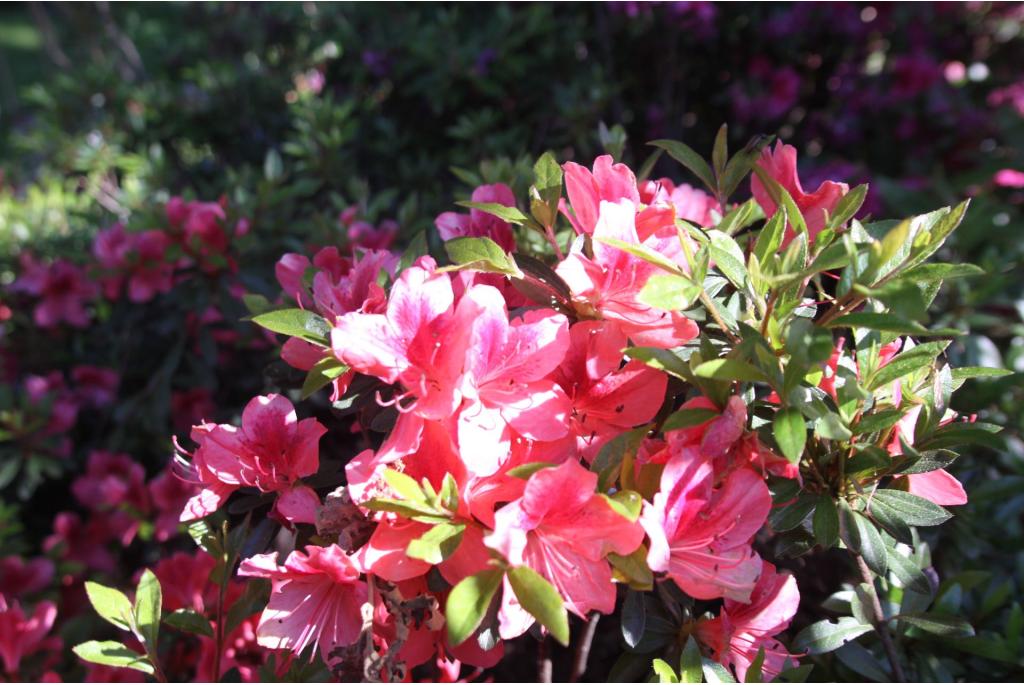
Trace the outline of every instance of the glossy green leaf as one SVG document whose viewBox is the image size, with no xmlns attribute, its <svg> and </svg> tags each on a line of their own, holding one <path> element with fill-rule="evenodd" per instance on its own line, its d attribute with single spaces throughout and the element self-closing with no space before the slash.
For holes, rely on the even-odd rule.
<svg viewBox="0 0 1024 685">
<path fill-rule="evenodd" d="M 118 590 L 90 581 L 86 581 L 85 590 L 92 606 L 99 616 L 115 626 L 123 630 L 131 630 L 134 613 L 132 605 L 127 596 Z"/>
<path fill-rule="evenodd" d="M 273 332 L 293 337 L 297 337 L 312 343 L 325 347 L 329 347 L 330 326 L 322 317 L 310 311 L 296 308 L 271 311 L 252 317 L 253 322 Z"/>
<path fill-rule="evenodd" d="M 162 618 L 164 623 L 176 629 L 197 635 L 209 637 L 214 637 L 214 631 L 208 619 L 195 611 L 191 609 L 183 608 L 166 615 Z"/>
<path fill-rule="evenodd" d="M 499 569 L 489 569 L 463 579 L 450 591 L 445 608 L 445 614 L 450 644 L 456 646 L 462 643 L 472 635 L 482 622 L 495 595 L 502 583 L 503 571 Z"/>
<path fill-rule="evenodd" d="M 776 412 L 772 423 L 773 434 L 780 449 L 785 457 L 792 463 L 798 463 L 805 448 L 807 436 L 807 429 L 803 415 L 798 409 L 792 407 Z"/>
<path fill-rule="evenodd" d="M 559 643 L 567 645 L 569 641 L 569 624 L 564 602 L 557 589 L 542 576 L 527 566 L 519 566 L 508 569 L 508 580 L 521 606 L 546 628 Z"/>
<path fill-rule="evenodd" d="M 151 570 L 146 569 L 143 573 L 137 586 L 134 609 L 135 623 L 138 630 L 144 638 L 149 650 L 155 652 L 159 633 L 159 627 L 161 619 L 162 591 L 159 580 Z"/>
<path fill-rule="evenodd" d="M 87 662 L 109 666 L 133 669 L 150 675 L 154 673 L 153 666 L 146 660 L 145 656 L 128 649 L 125 645 L 115 641 L 90 641 L 78 645 L 73 648 L 73 652 L 79 657 Z"/>
</svg>

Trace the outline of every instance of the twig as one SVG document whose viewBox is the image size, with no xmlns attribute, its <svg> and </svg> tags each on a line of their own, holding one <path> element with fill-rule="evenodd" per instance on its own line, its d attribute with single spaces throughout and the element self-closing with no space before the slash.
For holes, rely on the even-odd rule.
<svg viewBox="0 0 1024 685">
<path fill-rule="evenodd" d="M 65 69 L 71 67 L 71 61 L 61 48 L 54 28 L 41 2 L 30 2 L 30 11 L 43 39 L 45 51 L 51 60 L 60 68 Z"/>
<path fill-rule="evenodd" d="M 868 584 L 872 591 L 872 608 L 875 629 L 880 638 L 882 644 L 892 668 L 894 680 L 901 683 L 906 681 L 900 662 L 886 624 L 886 619 L 881 606 L 877 589 L 874 583 L 874 578 L 862 555 L 855 555 L 864 582 Z"/>
<path fill-rule="evenodd" d="M 710 297 L 709 297 L 706 292 L 702 287 L 699 298 L 706 310 L 729 339 L 735 345 L 741 344 L 741 339 L 735 336 L 725 323 Z"/>
<path fill-rule="evenodd" d="M 599 612 L 593 611 L 589 616 L 582 636 L 576 647 L 571 674 L 568 682 L 577 682 L 583 675 L 586 671 L 592 643 L 596 633 L 597 626 L 601 616 Z"/>
<path fill-rule="evenodd" d="M 552 683 L 552 663 L 550 655 L 550 636 L 544 635 L 540 641 L 538 652 L 538 682 L 545 683 Z"/>
</svg>

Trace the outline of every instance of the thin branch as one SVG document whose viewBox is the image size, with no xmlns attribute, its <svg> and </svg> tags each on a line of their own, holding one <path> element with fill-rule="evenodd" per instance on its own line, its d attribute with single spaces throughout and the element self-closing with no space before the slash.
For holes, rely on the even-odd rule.
<svg viewBox="0 0 1024 685">
<path fill-rule="evenodd" d="M 872 607 L 874 627 L 881 640 L 882 644 L 892 668 L 893 676 L 896 682 L 907 682 L 886 623 L 886 619 L 880 603 L 878 591 L 874 583 L 874 577 L 861 555 L 855 555 L 864 582 L 868 584 L 872 591 Z"/>
<path fill-rule="evenodd" d="M 540 641 L 538 651 L 538 682 L 543 683 L 552 683 L 552 672 L 553 668 L 550 653 L 550 636 L 544 635 Z"/>
<path fill-rule="evenodd" d="M 71 62 L 60 46 L 55 29 L 46 12 L 41 2 L 29 2 L 30 11 L 43 39 L 44 49 L 51 60 L 60 68 L 65 69 L 71 67 Z"/>
<path fill-rule="evenodd" d="M 706 310 L 729 339 L 735 345 L 740 344 L 741 340 L 732 332 L 724 322 L 718 310 L 711 299 L 702 287 L 699 298 Z"/>
<path fill-rule="evenodd" d="M 568 682 L 577 682 L 583 675 L 586 671 L 592 644 L 601 615 L 598 611 L 593 611 L 589 616 L 583 633 L 576 647 L 571 674 Z"/>
</svg>

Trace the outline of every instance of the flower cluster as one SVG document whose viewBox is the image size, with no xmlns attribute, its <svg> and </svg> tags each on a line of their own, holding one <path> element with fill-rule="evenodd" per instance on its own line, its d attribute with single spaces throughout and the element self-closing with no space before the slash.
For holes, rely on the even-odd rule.
<svg viewBox="0 0 1024 685">
<path fill-rule="evenodd" d="M 347 256 L 325 247 L 312 259 L 288 253 L 277 263 L 277 280 L 299 307 L 257 314 L 255 321 L 288 337 L 280 354 L 289 365 L 308 372 L 307 393 L 331 384 L 334 406 L 359 407 L 354 430 L 387 432 L 379 446 L 354 455 L 344 468 L 346 484 L 321 501 L 310 477 L 324 477 L 318 444 L 328 429 L 315 418 L 299 419 L 289 399 L 275 394 L 251 400 L 240 425 L 195 425 L 189 474 L 203 488 L 182 511 L 184 522 L 211 515 L 240 487 L 272 496 L 271 516 L 290 527 L 315 524 L 320 536 L 280 561 L 273 551 L 243 560 L 239 574 L 272 580 L 272 593 L 255 632 L 258 645 L 300 654 L 313 647 L 337 674 L 371 663 L 374 677 L 394 678 L 429 660 L 488 668 L 502 658 L 503 642 L 525 634 L 536 621 L 561 642 L 568 639 L 567 613 L 586 620 L 616 611 L 617 583 L 642 590 L 668 581 L 693 601 L 725 601 L 717 613 L 693 616 L 689 629 L 705 654 L 744 678 L 752 665 L 772 678 L 797 660 L 775 637 L 787 628 L 800 600 L 794 578 L 760 555 L 753 543 L 777 505 L 765 479 L 800 485 L 807 474 L 782 433 L 775 438 L 784 455 L 767 443 L 751 410 L 784 402 L 774 390 L 759 400 L 690 378 L 665 360 L 695 346 L 715 358 L 710 334 L 739 343 L 712 304 L 698 319 L 689 307 L 652 304 L 668 273 L 685 289 L 698 289 L 709 262 L 699 235 L 758 206 L 773 231 L 769 247 L 785 255 L 831 238 L 853 212 L 844 206 L 850 186 L 828 180 L 810 194 L 800 185 L 794 148 L 780 143 L 759 153 L 750 204 L 728 208 L 719 197 L 669 179 L 638 181 L 631 169 L 603 155 L 590 167 L 541 159 L 538 174 L 564 178 L 566 197 L 534 188 L 534 220 L 518 212 L 512 191 L 501 183 L 475 189 L 468 214 L 445 212 L 435 222 L 454 265 L 441 267 L 432 255 L 397 257 L 375 240 Z M 962 488 L 946 471 L 909 474 L 910 490 L 938 504 L 963 504 Z M 515 224 L 531 223 L 547 237 L 557 262 L 551 267 L 517 251 Z M 815 368 L 821 391 L 843 406 L 842 340 Z M 886 443 L 891 455 L 911 443 L 919 406 L 901 417 Z M 563 251 L 553 228 L 560 213 L 572 228 Z M 895 375 L 891 393 L 876 400 L 899 408 L 904 400 Z M 880 352 L 873 375 L 899 351 L 899 338 Z M 712 262 L 731 279 L 730 252 L 718 250 Z"/>
</svg>

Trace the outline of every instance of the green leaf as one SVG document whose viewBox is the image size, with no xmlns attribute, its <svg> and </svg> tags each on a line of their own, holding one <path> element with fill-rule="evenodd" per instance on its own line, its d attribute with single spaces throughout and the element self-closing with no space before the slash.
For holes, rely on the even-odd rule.
<svg viewBox="0 0 1024 685">
<path fill-rule="evenodd" d="M 852 189 L 840 199 L 829 219 L 827 228 L 834 230 L 841 226 L 851 219 L 859 210 L 863 204 L 869 188 L 867 184 L 862 184 Z"/>
<path fill-rule="evenodd" d="M 985 271 L 976 265 L 968 264 L 930 263 L 932 264 L 921 264 L 907 271 L 904 276 L 909 280 L 920 283 L 957 278 L 984 275 Z"/>
<path fill-rule="evenodd" d="M 694 174 L 708 189 L 713 194 L 717 194 L 717 185 L 711 168 L 699 154 L 687 145 L 679 141 L 660 139 L 649 142 L 648 144 L 663 149 L 674 159 L 682 164 Z"/>
<path fill-rule="evenodd" d="M 445 613 L 450 644 L 456 646 L 462 643 L 476 631 L 487 612 L 493 598 L 502 582 L 503 571 L 499 569 L 489 569 L 463 579 L 451 591 L 446 602 Z"/>
<path fill-rule="evenodd" d="M 773 178 L 759 165 L 754 165 L 753 170 L 778 208 L 784 208 L 790 225 L 797 235 L 804 235 L 808 232 L 805 220 L 799 208 L 788 191 Z M 800 268 L 804 267 L 801 262 Z"/>
<path fill-rule="evenodd" d="M 652 307 L 669 311 L 675 311 L 689 309 L 700 295 L 702 288 L 686 277 L 674 274 L 655 274 L 648 279 L 638 295 L 638 299 L 642 303 Z"/>
<path fill-rule="evenodd" d="M 622 352 L 632 359 L 636 359 L 655 369 L 661 370 L 683 380 L 687 380 L 691 375 L 688 363 L 671 350 L 648 347 L 629 347 Z"/>
<path fill-rule="evenodd" d="M 669 664 L 662 659 L 658 658 L 652 659 L 651 668 L 659 678 L 659 683 L 678 683 L 679 681 L 677 676 Z"/>
<path fill-rule="evenodd" d="M 890 314 L 870 312 L 858 312 L 842 316 L 826 324 L 828 328 L 862 328 L 905 335 L 947 337 L 956 337 L 964 334 L 960 330 L 948 328 L 929 330 L 919 323 L 906 320 Z"/>
<path fill-rule="evenodd" d="M 626 489 L 616 491 L 612 496 L 602 495 L 613 510 L 621 516 L 632 522 L 636 521 L 640 514 L 643 503 L 643 499 L 641 495 L 635 491 Z"/>
<path fill-rule="evenodd" d="M 930 596 L 933 591 L 927 578 L 914 560 L 902 555 L 893 547 L 887 546 L 888 567 L 904 587 L 922 595 Z"/>
<path fill-rule="evenodd" d="M 869 568 L 878 575 L 884 577 L 887 571 L 887 560 L 886 547 L 881 536 L 873 523 L 858 512 L 854 512 L 852 518 L 853 523 L 857 528 L 857 538 L 859 545 L 853 550 L 860 554 Z"/>
<path fill-rule="evenodd" d="M 726 164 L 728 160 L 728 128 L 727 124 L 722 124 L 719 129 L 716 135 L 712 150 L 712 164 L 715 177 L 720 177 L 724 172 Z"/>
<path fill-rule="evenodd" d="M 526 566 L 518 566 L 508 569 L 508 580 L 521 606 L 542 625 L 547 628 L 555 639 L 564 646 L 569 644 L 569 624 L 564 602 L 557 589 L 538 573 Z"/>
<path fill-rule="evenodd" d="M 412 502 L 427 503 L 427 499 L 420 484 L 414 479 L 406 474 L 389 468 L 384 471 L 384 476 L 385 480 L 392 490 L 403 498 Z"/>
<path fill-rule="evenodd" d="M 813 531 L 816 541 L 825 550 L 829 549 L 835 545 L 839 535 L 839 518 L 836 503 L 832 496 L 827 494 L 821 494 L 818 499 L 813 518 Z"/>
<path fill-rule="evenodd" d="M 460 544 L 465 528 L 465 524 L 442 523 L 434 526 L 417 539 L 410 541 L 406 549 L 406 554 L 410 557 L 422 560 L 434 565 L 439 564 L 454 554 Z"/>
<path fill-rule="evenodd" d="M 543 469 L 556 466 L 556 464 L 549 462 L 539 461 L 541 462 L 528 462 L 515 467 L 509 470 L 506 475 L 520 479 L 527 480 L 535 473 Z"/>
<path fill-rule="evenodd" d="M 324 347 L 330 347 L 329 337 L 330 326 L 324 318 L 307 310 L 292 308 L 271 311 L 252 317 L 253 322 L 273 332 L 299 338 Z"/>
<path fill-rule="evenodd" d="M 166 615 L 162 618 L 164 623 L 176 629 L 198 635 L 210 637 L 214 637 L 214 631 L 208 619 L 195 611 L 191 609 L 187 609 L 183 608 Z"/>
<path fill-rule="evenodd" d="M 785 208 L 780 208 L 766 223 L 759 233 L 755 247 L 754 254 L 762 265 L 776 253 L 781 245 L 787 224 L 787 217 Z"/>
<path fill-rule="evenodd" d="M 159 580 L 151 570 L 146 569 L 141 576 L 136 592 L 134 611 L 135 623 L 138 630 L 144 638 L 149 651 L 155 652 L 157 647 L 160 621 L 161 617 L 162 593 Z"/>
<path fill-rule="evenodd" d="M 954 381 L 975 378 L 982 378 L 1001 377 L 1014 374 L 1014 372 L 1008 369 L 989 367 L 960 367 L 952 370 L 952 377 Z"/>
<path fill-rule="evenodd" d="M 764 644 L 760 644 L 756 657 L 748 668 L 747 672 L 744 679 L 744 683 L 756 683 L 763 682 L 762 670 L 764 662 L 765 654 Z"/>
<path fill-rule="evenodd" d="M 349 367 L 333 356 L 327 356 L 316 363 L 307 374 L 301 390 L 301 398 L 305 399 L 349 371 Z"/>
<path fill-rule="evenodd" d="M 720 415 L 718 411 L 706 408 L 689 408 L 678 410 L 669 416 L 662 425 L 662 431 L 666 433 L 673 431 L 700 425 Z"/>
<path fill-rule="evenodd" d="M 733 193 L 749 172 L 760 155 L 763 148 L 770 144 L 775 136 L 756 135 L 741 150 L 732 157 L 726 165 L 724 171 L 719 176 L 718 180 L 719 192 L 722 198 L 727 200 Z"/>
<path fill-rule="evenodd" d="M 880 509 L 885 509 L 894 517 L 911 526 L 932 526 L 941 524 L 953 516 L 948 511 L 924 498 L 903 491 L 891 489 L 880 489 L 875 491 L 870 500 L 870 509 L 872 513 Z"/>
<path fill-rule="evenodd" d="M 690 636 L 687 640 L 682 650 L 680 658 L 679 679 L 680 683 L 698 683 L 702 682 L 703 671 L 702 668 L 702 657 L 699 644 L 695 637 Z"/>
<path fill-rule="evenodd" d="M 736 359 L 723 358 L 725 359 L 716 359 L 704 362 L 694 369 L 694 373 L 697 377 L 728 381 L 768 382 L 767 376 L 757 368 L 750 364 Z"/>
<path fill-rule="evenodd" d="M 862 677 L 874 682 L 890 682 L 892 678 L 872 653 L 858 643 L 851 641 L 835 652 L 836 656 L 842 663 Z"/>
<path fill-rule="evenodd" d="M 497 243 L 487 237 L 458 237 L 444 243 L 445 249 L 456 269 L 467 269 L 485 272 L 502 274 L 522 279 L 522 274 L 511 255 L 507 254 Z M 451 270 L 451 266 L 444 269 Z"/>
<path fill-rule="evenodd" d="M 742 250 L 733 238 L 719 231 L 710 231 L 710 255 L 716 266 L 729 281 L 738 288 L 742 289 L 746 284 L 748 276 L 745 264 L 745 257 Z"/>
<path fill-rule="evenodd" d="M 903 415 L 903 413 L 895 408 L 874 413 L 862 415 L 853 429 L 853 434 L 858 435 L 879 432 L 886 430 L 899 422 Z"/>
<path fill-rule="evenodd" d="M 400 273 L 409 267 L 420 257 L 429 254 L 429 246 L 426 231 L 420 231 L 412 238 L 400 258 L 396 273 Z"/>
<path fill-rule="evenodd" d="M 644 634 L 646 623 L 646 611 L 643 593 L 630 588 L 626 593 L 620 618 L 620 626 L 623 638 L 630 648 L 634 648 L 639 644 Z"/>
<path fill-rule="evenodd" d="M 861 623 L 853 617 L 841 617 L 836 621 L 822 620 L 808 626 L 799 633 L 793 642 L 793 652 L 805 652 L 810 655 L 827 653 L 835 650 L 859 636 L 872 631 L 872 626 Z"/>
<path fill-rule="evenodd" d="M 804 492 L 794 501 L 784 506 L 773 507 L 769 515 L 768 522 L 772 529 L 778 532 L 784 532 L 799 527 L 815 507 L 817 500 L 817 496 Z"/>
<path fill-rule="evenodd" d="M 830 440 L 841 441 L 849 440 L 852 436 L 852 432 L 845 425 L 840 417 L 836 414 L 829 412 L 819 417 L 815 422 L 814 429 L 817 436 Z"/>
<path fill-rule="evenodd" d="M 153 667 L 144 656 L 129 649 L 124 645 L 115 641 L 90 641 L 78 645 L 73 648 L 75 654 L 87 662 L 116 667 L 128 668 L 152 675 L 154 671 Z"/>
<path fill-rule="evenodd" d="M 736 681 L 732 673 L 726 667 L 711 659 L 707 658 L 702 658 L 702 669 L 704 677 L 707 683 L 735 683 Z"/>
<path fill-rule="evenodd" d="M 534 184 L 543 202 L 557 211 L 558 201 L 561 195 L 563 182 L 563 171 L 552 153 L 548 151 L 539 157 L 533 168 L 534 174 Z"/>
<path fill-rule="evenodd" d="M 958 638 L 971 637 L 975 636 L 975 631 L 969 622 L 960 617 L 939 615 L 932 613 L 921 613 L 917 614 L 901 614 L 897 616 L 900 620 L 927 632 L 949 638 Z"/>
<path fill-rule="evenodd" d="M 880 368 L 867 380 L 865 387 L 869 390 L 874 390 L 916 371 L 929 366 L 934 362 L 937 356 L 943 352 L 949 343 L 945 342 L 931 342 L 918 345 L 895 356 L 886 364 Z"/>
<path fill-rule="evenodd" d="M 670 260 L 659 252 L 643 245 L 626 242 L 615 238 L 599 237 L 597 241 L 625 252 L 654 265 L 672 274 L 683 275 L 678 264 Z"/>
<path fill-rule="evenodd" d="M 773 433 L 777 443 L 786 458 L 792 463 L 799 462 L 805 447 L 807 436 L 807 430 L 803 415 L 798 409 L 790 407 L 776 412 L 773 421 Z"/>
<path fill-rule="evenodd" d="M 130 601 L 126 595 L 118 590 L 90 581 L 86 581 L 85 588 L 91 604 L 100 617 L 122 630 L 132 630 L 133 609 Z"/>
<path fill-rule="evenodd" d="M 462 201 L 455 203 L 460 206 L 481 211 L 494 216 L 504 221 L 518 225 L 526 224 L 530 222 L 530 218 L 517 208 L 504 205 L 499 203 Z M 469 239 L 474 240 L 490 240 L 485 238 Z M 465 238 L 455 239 L 458 240 L 465 240 Z"/>
</svg>

